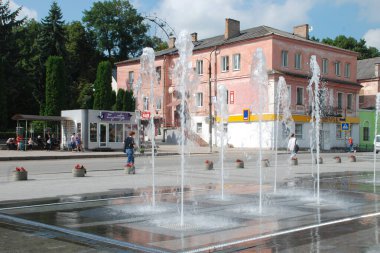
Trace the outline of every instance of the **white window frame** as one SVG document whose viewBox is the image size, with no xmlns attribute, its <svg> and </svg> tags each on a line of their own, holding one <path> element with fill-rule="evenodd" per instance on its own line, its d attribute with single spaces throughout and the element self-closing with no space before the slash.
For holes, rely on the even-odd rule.
<svg viewBox="0 0 380 253">
<path fill-rule="evenodd" d="M 346 93 L 346 100 L 347 98 L 346 102 L 346 106 L 347 110 L 352 110 L 353 108 L 353 99 L 354 97 L 352 93 L 348 93 L 347 95 Z M 351 101 L 349 101 L 349 97 L 351 97 Z"/>
<path fill-rule="evenodd" d="M 197 92 L 196 95 L 196 106 L 199 107 L 203 107 L 203 93 L 201 92 Z"/>
<path fill-rule="evenodd" d="M 203 75 L 203 60 L 197 60 L 196 63 L 196 73 L 199 75 Z"/>
<path fill-rule="evenodd" d="M 322 73 L 324 74 L 328 74 L 328 66 L 329 60 L 327 58 L 323 58 L 322 61 Z"/>
<path fill-rule="evenodd" d="M 343 93 L 341 92 L 337 92 L 337 107 L 339 110 L 343 109 Z M 339 106 L 339 98 L 341 95 L 341 99 L 340 103 L 341 102 Z"/>
<path fill-rule="evenodd" d="M 349 63 L 345 63 L 344 75 L 346 78 L 350 78 L 351 73 L 350 68 L 351 64 Z"/>
<path fill-rule="evenodd" d="M 228 55 L 226 56 L 221 56 L 222 70 L 222 72 L 228 72 L 229 70 L 229 57 Z"/>
<path fill-rule="evenodd" d="M 298 139 L 302 140 L 303 138 L 303 124 L 299 123 L 296 123 L 295 126 L 295 135 L 296 139 Z M 301 133 L 298 132 L 297 134 L 297 126 L 301 126 Z"/>
<path fill-rule="evenodd" d="M 281 53 L 281 63 L 282 67 L 288 67 L 288 51 L 286 50 L 282 50 Z"/>
<path fill-rule="evenodd" d="M 234 54 L 233 57 L 233 70 L 235 71 L 240 70 L 241 66 L 241 55 L 239 52 L 238 54 Z"/>
<path fill-rule="evenodd" d="M 336 140 L 340 140 L 344 138 L 344 136 L 343 132 L 341 128 L 341 122 L 340 124 L 336 124 Z"/>
<path fill-rule="evenodd" d="M 341 76 L 341 63 L 340 61 L 336 61 L 334 65 L 335 67 L 335 75 L 337 76 Z"/>
<path fill-rule="evenodd" d="M 162 76 L 161 72 L 162 70 L 161 66 L 157 66 L 156 69 L 156 74 L 158 82 L 161 80 Z"/>
<path fill-rule="evenodd" d="M 156 110 L 161 110 L 162 108 L 162 97 L 158 97 L 160 98 L 157 98 L 156 103 Z"/>
<path fill-rule="evenodd" d="M 132 87 L 132 85 L 134 82 L 134 71 L 129 71 L 128 74 L 128 82 L 131 87 Z"/>
<path fill-rule="evenodd" d="M 304 87 L 297 86 L 296 89 L 296 105 L 304 105 Z M 299 103 L 298 98 L 298 90 L 300 89 L 302 90 L 302 94 L 301 103 Z"/>
<path fill-rule="evenodd" d="M 198 133 L 202 133 L 202 122 L 197 122 L 196 125 L 196 132 Z"/>
<path fill-rule="evenodd" d="M 147 97 L 143 97 L 143 109 L 144 111 L 148 111 L 149 109 L 149 98 Z"/>
<path fill-rule="evenodd" d="M 294 66 L 296 70 L 297 68 L 299 71 L 302 67 L 302 54 L 300 53 L 296 53 L 295 55 L 295 59 Z"/>
</svg>

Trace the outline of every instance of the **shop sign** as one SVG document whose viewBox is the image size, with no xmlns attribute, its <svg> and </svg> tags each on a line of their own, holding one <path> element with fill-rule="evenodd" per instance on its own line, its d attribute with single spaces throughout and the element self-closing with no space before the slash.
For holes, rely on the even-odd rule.
<svg viewBox="0 0 380 253">
<path fill-rule="evenodd" d="M 130 121 L 130 120 L 132 116 L 129 112 L 101 112 L 100 117 L 101 120 L 104 121 Z"/>
<path fill-rule="evenodd" d="M 143 113 L 142 111 L 141 118 L 144 119 L 149 119 L 150 117 L 150 112 L 148 111 L 144 111 Z"/>
</svg>

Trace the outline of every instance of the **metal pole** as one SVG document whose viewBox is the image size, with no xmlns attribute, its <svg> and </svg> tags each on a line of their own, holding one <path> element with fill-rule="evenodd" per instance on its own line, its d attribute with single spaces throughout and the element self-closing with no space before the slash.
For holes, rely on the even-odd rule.
<svg viewBox="0 0 380 253">
<path fill-rule="evenodd" d="M 211 87 L 211 55 L 210 53 L 209 68 L 208 66 L 209 74 L 209 152 L 212 153 L 212 104 Z"/>
</svg>

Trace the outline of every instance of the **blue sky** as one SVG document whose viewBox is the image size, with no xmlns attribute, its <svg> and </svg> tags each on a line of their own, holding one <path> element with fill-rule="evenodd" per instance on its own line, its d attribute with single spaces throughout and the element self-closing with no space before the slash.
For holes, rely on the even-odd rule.
<svg viewBox="0 0 380 253">
<path fill-rule="evenodd" d="M 312 26 L 311 35 L 320 38 L 328 37 L 333 38 L 341 34 L 358 39 L 362 38 L 366 39 L 368 45 L 376 47 L 380 50 L 380 0 L 233 0 L 130 0 L 139 13 L 157 16 L 167 22 L 178 34 L 181 30 L 186 29 L 191 32 L 197 32 L 200 39 L 222 34 L 224 33 L 224 19 L 228 17 L 239 20 L 241 24 L 241 29 L 251 28 L 260 25 L 266 25 L 286 31 L 291 32 L 293 26 L 307 23 Z M 23 15 L 40 20 L 46 16 L 53 0 L 10 0 L 11 7 L 23 6 Z M 89 10 L 96 0 L 56 0 L 62 11 L 64 20 L 68 21 L 81 20 L 84 10 Z"/>
</svg>

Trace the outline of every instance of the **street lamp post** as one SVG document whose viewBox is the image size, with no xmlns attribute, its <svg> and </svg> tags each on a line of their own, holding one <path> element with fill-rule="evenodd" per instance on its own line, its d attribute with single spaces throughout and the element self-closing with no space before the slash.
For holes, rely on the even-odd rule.
<svg viewBox="0 0 380 253">
<path fill-rule="evenodd" d="M 212 51 L 210 54 L 210 55 L 208 71 L 209 71 L 209 83 L 208 81 L 209 87 L 209 152 L 212 153 L 212 104 L 211 87 L 211 55 Z"/>
</svg>

